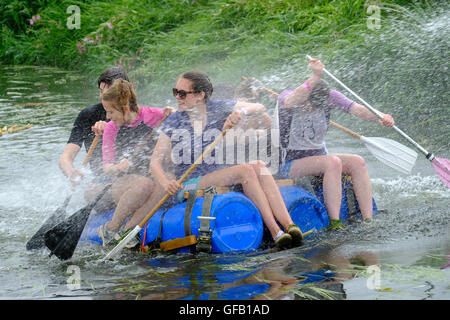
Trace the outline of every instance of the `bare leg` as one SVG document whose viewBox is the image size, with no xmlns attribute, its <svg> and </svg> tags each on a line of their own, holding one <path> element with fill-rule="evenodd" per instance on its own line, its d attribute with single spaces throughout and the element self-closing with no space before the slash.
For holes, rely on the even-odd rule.
<svg viewBox="0 0 450 320">
<path fill-rule="evenodd" d="M 275 180 L 270 172 L 262 161 L 258 160 L 250 163 L 253 168 L 259 180 L 261 186 L 269 203 L 273 213 L 275 217 L 281 224 L 285 230 L 290 224 L 294 224 L 287 209 L 284 203 L 284 201 Z"/>
<path fill-rule="evenodd" d="M 112 187 L 112 196 L 117 205 L 115 212 L 111 221 L 106 226 L 107 229 L 112 230 L 116 230 L 120 228 L 125 219 L 142 206 L 149 197 L 153 189 L 153 184 L 152 180 L 143 176 L 135 175 L 128 175 L 118 179 Z"/>
<path fill-rule="evenodd" d="M 103 212 L 108 211 L 114 208 L 115 206 L 112 196 L 111 190 L 108 190 L 103 196 L 97 203 L 94 208 L 96 212 Z M 106 186 L 105 184 L 90 184 L 84 193 L 84 196 L 88 203 L 90 203 L 94 201 L 100 193 Z"/>
<path fill-rule="evenodd" d="M 289 174 L 292 178 L 300 178 L 306 176 L 318 176 L 323 174 L 323 186 L 324 202 L 330 219 L 339 219 L 340 209 L 342 197 L 342 186 L 341 182 L 342 170 L 342 162 L 339 157 L 331 155 L 325 156 L 313 156 L 295 160 L 292 165 Z"/>
<path fill-rule="evenodd" d="M 365 162 L 363 158 L 357 155 L 347 154 L 336 154 L 335 156 L 339 157 L 342 161 L 343 173 L 347 174 L 351 176 L 354 192 L 360 208 L 363 219 L 372 217 L 373 213 L 372 192 L 372 188 L 368 171 Z"/>
<path fill-rule="evenodd" d="M 164 196 L 166 192 L 158 183 L 154 182 L 154 186 L 153 191 L 150 196 L 144 204 L 134 213 L 132 217 L 125 225 L 125 229 L 131 229 L 138 225 Z"/>
<path fill-rule="evenodd" d="M 278 232 L 281 230 L 275 220 L 273 212 L 268 200 L 260 184 L 257 176 L 251 165 L 247 165 L 237 165 L 210 173 L 202 177 L 199 183 L 199 188 L 205 188 L 212 185 L 217 186 L 228 186 L 236 184 L 241 184 L 244 190 L 244 194 L 251 199 L 258 208 L 265 224 L 269 230 L 273 238 L 275 238 Z"/>
</svg>

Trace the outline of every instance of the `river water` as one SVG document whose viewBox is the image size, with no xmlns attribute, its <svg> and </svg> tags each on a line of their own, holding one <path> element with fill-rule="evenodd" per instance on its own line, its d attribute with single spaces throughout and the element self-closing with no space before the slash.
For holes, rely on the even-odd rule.
<svg viewBox="0 0 450 320">
<path fill-rule="evenodd" d="M 343 297 L 351 299 L 450 299 L 450 268 L 440 269 L 450 260 L 449 219 L 450 191 L 441 183 L 428 161 L 420 155 L 411 175 L 400 174 L 375 159 L 360 141 L 334 129 L 330 129 L 328 143 L 330 152 L 343 152 L 360 154 L 366 159 L 378 207 L 387 211 L 376 216 L 372 224 L 353 224 L 344 230 L 333 233 L 320 232 L 299 248 L 276 252 L 269 249 L 241 254 L 194 255 L 188 254 L 150 256 L 138 253 L 124 252 L 115 261 L 99 262 L 108 251 L 96 246 L 79 246 L 71 260 L 62 262 L 55 257 L 49 258 L 46 250 L 26 252 L 25 244 L 47 217 L 59 207 L 71 190 L 67 181 L 59 170 L 57 162 L 67 140 L 74 118 L 83 107 L 94 104 L 98 99 L 96 86 L 77 74 L 52 68 L 3 66 L 0 70 L 0 126 L 34 124 L 30 129 L 0 136 L 0 259 L 0 298 L 8 299 L 286 299 Z M 73 212 L 86 205 L 79 187 L 68 208 L 68 212 Z M 334 270 L 334 281 L 319 281 L 331 276 L 330 265 Z M 76 165 L 80 166 L 84 151 L 76 158 Z M 361 260 L 367 265 L 377 265 L 369 268 L 361 266 Z M 329 296 L 334 291 L 340 292 L 341 296 Z M 439 154 L 446 158 L 450 154 Z"/>
</svg>

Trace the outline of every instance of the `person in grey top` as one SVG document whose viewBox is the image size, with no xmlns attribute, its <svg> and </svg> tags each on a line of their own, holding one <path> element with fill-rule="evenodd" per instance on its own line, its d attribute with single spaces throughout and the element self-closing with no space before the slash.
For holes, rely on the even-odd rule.
<svg viewBox="0 0 450 320">
<path fill-rule="evenodd" d="M 367 121 L 376 121 L 385 126 L 394 126 L 394 120 L 390 114 L 381 114 L 384 118 L 380 119 L 363 106 L 349 99 L 339 92 L 331 89 L 327 83 L 322 79 L 324 65 L 318 59 L 311 59 L 309 64 L 312 74 L 309 79 L 295 89 L 282 91 L 278 99 L 278 113 L 280 133 L 281 165 L 279 172 L 279 178 L 300 178 L 304 176 L 323 176 L 323 185 L 324 201 L 330 220 L 330 227 L 334 229 L 343 227 L 339 217 L 342 195 L 341 175 L 346 174 L 351 176 L 354 190 L 364 220 L 370 220 L 373 214 L 372 191 L 369 175 L 364 159 L 358 155 L 348 154 L 328 154 L 324 140 L 329 124 L 331 110 L 338 109 Z"/>
</svg>

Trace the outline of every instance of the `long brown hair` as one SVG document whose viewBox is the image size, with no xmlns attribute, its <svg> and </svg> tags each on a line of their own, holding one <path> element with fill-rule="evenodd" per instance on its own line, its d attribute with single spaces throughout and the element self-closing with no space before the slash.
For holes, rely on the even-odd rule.
<svg viewBox="0 0 450 320">
<path fill-rule="evenodd" d="M 128 104 L 130 108 L 130 111 L 134 112 L 138 112 L 139 110 L 137 102 L 137 98 L 135 92 L 131 83 L 125 80 L 121 79 L 117 79 L 113 82 L 112 86 L 107 89 L 103 94 L 103 100 L 107 101 L 111 101 L 115 102 L 115 106 L 118 111 L 124 112 L 124 106 Z"/>
<path fill-rule="evenodd" d="M 213 92 L 213 87 L 211 82 L 208 76 L 204 73 L 200 71 L 196 70 L 191 70 L 193 71 L 189 71 L 182 74 L 181 77 L 191 81 L 192 83 L 192 89 L 195 93 L 204 92 L 205 94 L 205 102 L 208 102 Z"/>
</svg>

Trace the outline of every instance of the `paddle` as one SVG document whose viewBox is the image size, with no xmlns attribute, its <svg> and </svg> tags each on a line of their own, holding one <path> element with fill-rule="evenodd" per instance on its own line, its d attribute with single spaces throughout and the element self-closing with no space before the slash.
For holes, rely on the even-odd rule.
<svg viewBox="0 0 450 320">
<path fill-rule="evenodd" d="M 167 192 L 165 195 L 155 206 L 140 223 L 133 229 L 101 260 L 103 261 L 109 259 L 113 257 L 118 253 L 137 235 L 147 222 L 154 214 L 165 202 L 171 195 Z M 213 149 L 226 133 L 227 130 L 223 130 L 221 134 L 213 141 L 203 153 L 186 171 L 177 181 L 180 185 L 203 160 L 206 155 Z"/>
<path fill-rule="evenodd" d="M 66 214 L 66 209 L 71 199 L 73 192 L 65 199 L 62 206 L 55 211 L 44 223 L 40 228 L 29 240 L 26 245 L 26 250 L 31 250 L 43 248 L 45 246 L 44 239 L 44 234 L 53 227 L 62 222 Z M 82 166 L 86 166 L 87 163 L 100 139 L 100 136 L 96 136 L 93 141 L 83 161 Z"/>
<path fill-rule="evenodd" d="M 391 139 L 380 137 L 364 137 L 330 120 L 330 124 L 359 139 L 364 142 L 369 151 L 380 161 L 392 168 L 398 171 L 406 174 L 410 173 L 415 163 L 417 157 L 417 153 L 411 149 Z"/>
<path fill-rule="evenodd" d="M 65 221 L 58 224 L 46 232 L 44 236 L 45 244 L 51 251 L 50 257 L 53 254 L 62 260 L 66 260 L 72 257 L 88 219 L 91 212 L 97 203 L 111 187 L 113 182 L 105 187 L 92 203 L 89 204 L 75 213 Z M 130 159 L 131 163 L 141 150 L 141 149 L 150 139 L 159 126 L 164 122 L 167 116 L 164 116 L 156 128 L 152 130 L 142 142 L 138 144 Z M 126 174 L 126 171 L 120 173 L 117 177 L 117 179 Z"/>
<path fill-rule="evenodd" d="M 421 146 L 400 129 L 394 125 L 392 128 L 398 132 L 402 136 L 407 140 L 421 152 L 422 152 L 431 163 L 437 174 L 443 183 L 450 189 L 450 161 L 447 159 L 435 157 L 435 155 L 429 152 Z M 380 112 L 374 108 L 365 101 L 350 89 L 338 79 L 327 70 L 323 67 L 323 71 L 359 100 L 372 112 L 379 118 L 382 119 Z M 312 59 L 308 54 L 307 56 L 308 59 Z"/>
<path fill-rule="evenodd" d="M 66 221 L 61 222 L 49 230 L 44 235 L 44 239 L 45 245 L 49 248 L 51 252 L 49 256 L 55 255 L 62 260 L 66 260 L 72 257 L 74 251 L 78 243 L 87 221 L 90 213 L 97 203 L 111 187 L 113 185 L 109 183 L 96 198 L 95 200 L 69 217 Z"/>
<path fill-rule="evenodd" d="M 364 142 L 369 151 L 380 161 L 394 169 L 406 174 L 410 173 L 415 163 L 417 157 L 417 153 L 411 149 L 393 140 L 379 137 L 365 137 L 360 135 L 341 125 L 330 120 L 330 124 L 359 139 Z M 276 92 L 267 88 L 263 90 L 273 95 L 278 96 L 280 95 Z M 241 78 L 244 80 L 247 78 L 243 77 Z"/>
</svg>

